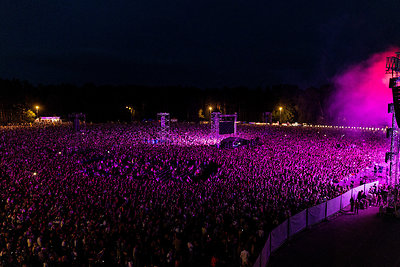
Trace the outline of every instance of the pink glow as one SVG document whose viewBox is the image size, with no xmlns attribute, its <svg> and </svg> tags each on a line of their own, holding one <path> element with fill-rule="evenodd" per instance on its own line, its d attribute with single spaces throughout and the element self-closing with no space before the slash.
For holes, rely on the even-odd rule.
<svg viewBox="0 0 400 267">
<path fill-rule="evenodd" d="M 392 94 L 391 90 L 388 86 L 390 75 L 385 73 L 386 57 L 395 56 L 395 52 L 400 51 L 400 48 L 392 47 L 386 51 L 374 54 L 364 61 L 351 66 L 341 73 L 334 77 L 335 92 L 330 103 L 330 111 L 333 116 L 340 119 L 339 124 L 358 126 L 382 126 L 391 125 L 391 116 L 387 112 L 388 104 L 393 102 Z"/>
</svg>

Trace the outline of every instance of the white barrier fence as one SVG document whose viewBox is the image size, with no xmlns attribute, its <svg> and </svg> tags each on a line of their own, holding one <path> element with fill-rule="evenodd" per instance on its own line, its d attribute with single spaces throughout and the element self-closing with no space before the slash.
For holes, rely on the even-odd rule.
<svg viewBox="0 0 400 267">
<path fill-rule="evenodd" d="M 335 198 L 315 206 L 302 211 L 295 215 L 290 217 L 270 232 L 264 247 L 254 264 L 253 267 L 266 267 L 271 253 L 275 251 L 291 237 L 308 227 L 316 224 L 326 219 L 330 216 L 338 212 L 350 204 L 351 195 L 355 200 L 359 191 L 363 191 L 367 194 L 374 185 L 378 186 L 379 181 L 375 181 L 367 184 L 362 185 L 352 189 L 341 195 Z"/>
</svg>

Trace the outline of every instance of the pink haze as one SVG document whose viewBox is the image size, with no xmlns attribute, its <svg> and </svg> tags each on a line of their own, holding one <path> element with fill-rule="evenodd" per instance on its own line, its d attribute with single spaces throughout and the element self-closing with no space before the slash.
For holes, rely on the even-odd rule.
<svg viewBox="0 0 400 267">
<path fill-rule="evenodd" d="M 390 75 L 385 73 L 386 57 L 395 56 L 395 52 L 400 51 L 398 48 L 391 48 L 386 51 L 374 54 L 364 61 L 349 67 L 342 73 L 334 77 L 335 92 L 330 103 L 330 111 L 333 116 L 339 119 L 338 124 L 356 126 L 385 126 L 391 124 L 391 116 L 387 112 L 388 108 L 388 104 L 393 102 L 392 94 L 391 90 L 388 86 Z"/>
</svg>

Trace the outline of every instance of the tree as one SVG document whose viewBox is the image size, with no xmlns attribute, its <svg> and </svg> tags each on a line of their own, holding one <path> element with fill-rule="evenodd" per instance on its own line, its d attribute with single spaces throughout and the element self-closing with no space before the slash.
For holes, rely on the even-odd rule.
<svg viewBox="0 0 400 267">
<path fill-rule="evenodd" d="M 272 112 L 272 117 L 273 121 L 279 121 L 282 123 L 291 122 L 289 123 L 295 122 L 295 112 L 296 114 L 294 107 L 291 105 L 279 105 L 279 104 L 275 106 Z"/>
<path fill-rule="evenodd" d="M 36 115 L 32 110 L 28 109 L 24 109 L 23 111 L 23 115 L 22 118 L 23 122 L 31 123 L 35 121 Z"/>
<path fill-rule="evenodd" d="M 203 109 L 199 109 L 198 113 L 198 117 L 201 119 L 205 119 L 205 117 Z"/>
</svg>

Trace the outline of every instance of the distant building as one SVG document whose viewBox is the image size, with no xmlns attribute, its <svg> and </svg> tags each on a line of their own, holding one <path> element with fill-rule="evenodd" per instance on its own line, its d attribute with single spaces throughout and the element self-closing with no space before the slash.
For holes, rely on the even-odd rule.
<svg viewBox="0 0 400 267">
<path fill-rule="evenodd" d="M 35 123 L 60 123 L 62 122 L 60 118 L 61 117 L 40 117 L 35 120 Z"/>
</svg>

